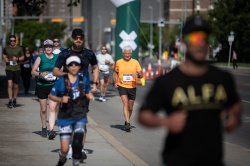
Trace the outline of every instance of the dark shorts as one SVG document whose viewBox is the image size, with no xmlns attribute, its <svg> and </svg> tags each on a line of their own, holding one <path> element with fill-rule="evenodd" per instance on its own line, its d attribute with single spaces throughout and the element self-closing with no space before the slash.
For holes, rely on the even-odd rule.
<svg viewBox="0 0 250 166">
<path fill-rule="evenodd" d="M 16 71 L 6 70 L 7 81 L 8 80 L 12 80 L 15 84 L 19 84 L 20 77 L 21 71 L 22 70 Z"/>
<path fill-rule="evenodd" d="M 36 85 L 36 94 L 39 99 L 48 99 L 48 95 L 50 94 L 51 90 L 53 87 L 53 85 L 44 86 L 40 85 Z"/>
<path fill-rule="evenodd" d="M 99 78 L 100 80 L 104 80 L 104 83 L 107 83 L 108 82 L 109 74 L 106 74 L 102 72 L 99 72 Z"/>
<path fill-rule="evenodd" d="M 120 96 L 125 95 L 129 96 L 128 97 L 128 99 L 133 100 L 135 100 L 136 96 L 136 88 L 126 88 L 119 86 L 118 89 Z"/>
</svg>

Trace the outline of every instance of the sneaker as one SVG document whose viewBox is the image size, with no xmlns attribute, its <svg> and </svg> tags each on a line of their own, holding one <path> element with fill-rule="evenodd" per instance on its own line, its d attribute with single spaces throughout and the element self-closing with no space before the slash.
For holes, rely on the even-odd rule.
<svg viewBox="0 0 250 166">
<path fill-rule="evenodd" d="M 103 97 L 102 94 L 99 98 L 100 101 L 103 101 Z"/>
<path fill-rule="evenodd" d="M 56 166 L 62 166 L 66 163 L 67 159 L 67 157 L 65 161 L 63 161 L 59 160 Z"/>
<path fill-rule="evenodd" d="M 85 152 L 83 148 L 81 152 L 82 152 L 82 160 L 83 160 L 87 159 L 86 150 Z"/>
<path fill-rule="evenodd" d="M 13 107 L 16 107 L 17 105 L 15 98 L 13 101 Z"/>
<path fill-rule="evenodd" d="M 105 102 L 106 101 L 106 97 L 104 95 L 102 101 Z"/>
<path fill-rule="evenodd" d="M 41 136 L 45 138 L 47 138 L 47 128 L 42 128 Z"/>
<path fill-rule="evenodd" d="M 13 104 L 12 100 L 9 100 L 9 102 L 7 106 L 9 107 L 7 108 L 13 108 Z"/>
<path fill-rule="evenodd" d="M 68 152 L 68 153 L 66 157 L 68 159 L 72 159 L 72 152 L 73 154 L 71 144 Z"/>
<path fill-rule="evenodd" d="M 125 129 L 127 132 L 131 131 L 131 127 L 130 123 L 128 123 L 125 125 Z"/>
<path fill-rule="evenodd" d="M 50 132 L 49 130 L 49 138 L 50 140 L 55 138 L 55 133 L 52 129 Z"/>
</svg>

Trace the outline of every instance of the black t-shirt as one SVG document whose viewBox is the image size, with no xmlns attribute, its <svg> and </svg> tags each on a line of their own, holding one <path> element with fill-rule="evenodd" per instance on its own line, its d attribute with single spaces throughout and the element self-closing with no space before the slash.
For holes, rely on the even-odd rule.
<svg viewBox="0 0 250 166">
<path fill-rule="evenodd" d="M 223 166 L 222 157 L 222 129 L 220 116 L 221 110 L 229 107 L 239 101 L 238 93 L 237 95 L 234 82 L 230 74 L 215 67 L 209 65 L 209 70 L 202 76 L 193 77 L 186 75 L 180 71 L 178 67 L 166 75 L 157 78 L 152 88 L 144 101 L 140 110 L 148 109 L 157 112 L 164 109 L 168 115 L 175 111 L 182 110 L 187 110 L 188 113 L 186 125 L 183 131 L 179 134 L 168 133 L 165 143 L 165 147 L 162 154 L 163 162 L 170 166 L 218 166 Z"/>
<path fill-rule="evenodd" d="M 70 51 L 69 49 L 65 49 L 62 51 L 60 53 L 58 57 L 54 67 L 56 67 L 60 69 L 63 65 L 65 70 L 67 71 L 65 65 L 64 67 L 67 57 L 70 56 L 72 54 L 73 54 L 77 55 L 81 57 L 81 61 L 83 66 L 80 70 L 79 73 L 86 76 L 88 78 L 89 78 L 88 67 L 90 63 L 93 66 L 97 64 L 96 56 L 92 50 L 85 49 L 85 47 L 81 52 L 77 52 L 73 51 L 70 47 Z"/>
</svg>

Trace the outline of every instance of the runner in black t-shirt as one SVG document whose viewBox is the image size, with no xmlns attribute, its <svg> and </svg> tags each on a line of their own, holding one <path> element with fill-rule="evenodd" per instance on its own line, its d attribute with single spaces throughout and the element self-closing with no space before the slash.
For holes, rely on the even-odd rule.
<svg viewBox="0 0 250 166">
<path fill-rule="evenodd" d="M 223 166 L 222 153 L 223 148 L 222 141 L 222 124 L 227 132 L 233 131 L 240 124 L 241 107 L 241 103 L 237 94 L 232 76 L 228 73 L 217 68 L 207 64 L 205 60 L 208 50 L 208 43 L 209 29 L 207 23 L 197 16 L 187 21 L 183 29 L 183 41 L 186 46 L 186 61 L 181 64 L 166 75 L 161 77 L 157 78 L 153 86 L 141 107 L 139 115 L 139 122 L 148 127 L 166 127 L 169 132 L 165 142 L 165 146 L 162 155 L 163 165 L 172 166 Z M 166 111 L 167 116 L 163 117 L 156 116 L 158 111 L 163 109 Z M 225 117 L 225 121 L 221 120 Z"/>
</svg>

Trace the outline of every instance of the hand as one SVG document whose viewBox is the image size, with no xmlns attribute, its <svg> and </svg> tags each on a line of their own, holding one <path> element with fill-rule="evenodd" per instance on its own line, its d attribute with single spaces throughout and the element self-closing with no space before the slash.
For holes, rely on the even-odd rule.
<svg viewBox="0 0 250 166">
<path fill-rule="evenodd" d="M 230 112 L 228 114 L 228 118 L 225 123 L 224 126 L 224 127 L 227 132 L 231 132 L 237 128 L 239 126 L 240 122 L 240 118 L 234 115 Z"/>
<path fill-rule="evenodd" d="M 114 86 L 116 88 L 118 88 L 118 83 L 115 83 Z"/>
<path fill-rule="evenodd" d="M 106 59 L 105 58 L 105 63 L 109 64 L 108 63 L 110 62 Z"/>
<path fill-rule="evenodd" d="M 14 61 L 18 61 L 18 58 L 14 56 L 13 56 L 12 60 Z"/>
<path fill-rule="evenodd" d="M 41 72 L 39 76 L 45 77 L 47 74 L 47 72 Z"/>
<path fill-rule="evenodd" d="M 94 92 L 97 92 L 97 89 L 96 84 L 94 84 L 91 86 L 92 90 L 90 91 Z"/>
<path fill-rule="evenodd" d="M 63 96 L 62 99 L 63 104 L 64 103 L 68 103 L 68 100 L 71 98 L 68 96 Z"/>
<path fill-rule="evenodd" d="M 5 62 L 8 63 L 10 62 L 8 58 L 5 58 Z"/>
<path fill-rule="evenodd" d="M 92 93 L 90 92 L 88 93 L 86 93 L 86 97 L 90 100 L 94 100 L 94 97 Z"/>
<path fill-rule="evenodd" d="M 177 111 L 172 113 L 166 117 L 165 125 L 163 126 L 166 126 L 168 128 L 169 132 L 176 134 L 177 134 L 183 131 L 184 128 L 186 123 L 187 113 L 186 111 Z"/>
<path fill-rule="evenodd" d="M 139 76 L 135 73 L 131 75 L 135 78 L 136 78 Z"/>
</svg>

